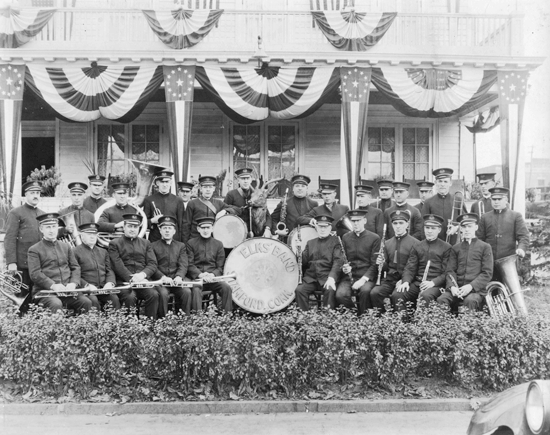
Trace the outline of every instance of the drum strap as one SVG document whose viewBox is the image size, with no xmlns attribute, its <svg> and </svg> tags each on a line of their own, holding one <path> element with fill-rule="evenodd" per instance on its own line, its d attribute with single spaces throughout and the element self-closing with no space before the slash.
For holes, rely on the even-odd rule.
<svg viewBox="0 0 550 435">
<path fill-rule="evenodd" d="M 212 203 L 212 202 L 201 197 L 199 197 L 199 200 L 204 204 L 216 215 L 218 212 L 216 208 Z"/>
</svg>

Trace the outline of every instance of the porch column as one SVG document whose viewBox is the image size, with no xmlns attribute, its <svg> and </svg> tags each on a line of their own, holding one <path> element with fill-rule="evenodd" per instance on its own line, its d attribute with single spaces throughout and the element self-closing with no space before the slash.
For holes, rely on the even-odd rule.
<svg viewBox="0 0 550 435">
<path fill-rule="evenodd" d="M 168 120 L 169 140 L 172 162 L 176 181 L 188 181 L 190 170 L 190 139 L 194 90 L 195 66 L 179 65 L 175 66 L 164 66 L 163 69 Z"/>
</svg>

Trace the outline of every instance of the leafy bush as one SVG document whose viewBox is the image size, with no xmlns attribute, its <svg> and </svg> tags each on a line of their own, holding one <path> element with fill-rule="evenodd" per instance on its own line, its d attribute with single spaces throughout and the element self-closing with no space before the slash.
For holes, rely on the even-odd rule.
<svg viewBox="0 0 550 435">
<path fill-rule="evenodd" d="M 27 177 L 27 181 L 38 181 L 42 182 L 42 196 L 49 197 L 54 197 L 57 186 L 62 183 L 61 175 L 58 170 L 54 165 L 48 169 L 42 164 L 41 169 L 35 168 Z"/>
</svg>

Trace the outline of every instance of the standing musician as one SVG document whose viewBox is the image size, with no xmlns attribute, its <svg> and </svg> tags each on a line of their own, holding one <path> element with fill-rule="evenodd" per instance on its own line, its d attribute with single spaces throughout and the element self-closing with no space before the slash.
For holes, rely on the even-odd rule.
<svg viewBox="0 0 550 435">
<path fill-rule="evenodd" d="M 214 282 L 215 277 L 222 275 L 223 268 L 225 261 L 225 253 L 222 242 L 212 237 L 214 217 L 201 217 L 197 219 L 197 226 L 200 236 L 190 239 L 187 246 L 188 258 L 188 274 L 191 279 L 199 279 L 203 281 L 202 285 L 198 284 L 192 288 L 192 310 L 198 312 L 202 310 L 203 290 L 215 292 L 221 294 L 223 311 L 231 312 L 233 308 L 232 299 L 232 290 L 230 285 L 223 281 Z"/>
<path fill-rule="evenodd" d="M 402 275 L 413 247 L 420 243 L 420 242 L 407 233 L 410 217 L 409 212 L 400 210 L 395 210 L 391 213 L 390 218 L 395 236 L 386 241 L 384 253 L 379 253 L 376 263 L 380 267 L 382 264 L 382 269 L 387 272 L 385 278 L 381 280 L 381 284 L 374 287 L 370 293 L 371 299 L 371 306 L 367 304 L 367 308 L 376 308 L 380 314 L 385 311 L 384 303 L 384 299 L 390 297 L 394 292 L 402 284 Z"/>
<path fill-rule="evenodd" d="M 345 306 L 347 308 L 354 308 L 354 304 L 352 300 L 352 289 L 358 291 L 358 297 L 359 315 L 363 314 L 370 302 L 370 292 L 375 284 L 378 269 L 376 263 L 377 256 L 380 249 L 380 237 L 376 234 L 365 229 L 368 221 L 368 213 L 364 210 L 355 209 L 347 213 L 352 223 L 353 231 L 346 234 L 342 237 L 342 242 L 347 262 L 343 265 L 342 269 L 345 275 L 338 285 L 336 292 L 336 304 Z"/>
<path fill-rule="evenodd" d="M 103 194 L 105 177 L 101 175 L 95 174 L 88 177 L 90 188 L 91 194 L 83 200 L 83 207 L 92 213 L 95 213 L 99 207 L 106 203 L 105 197 L 103 199 Z"/>
<path fill-rule="evenodd" d="M 379 193 L 379 198 L 376 203 L 376 207 L 384 212 L 389 208 L 395 205 L 395 203 L 392 198 L 393 194 L 393 184 L 394 180 L 390 179 L 384 179 L 377 181 Z"/>
<path fill-rule="evenodd" d="M 161 170 L 154 174 L 155 180 L 154 182 L 157 187 L 158 191 L 145 198 L 143 204 L 143 209 L 148 221 L 150 232 L 148 237 L 149 241 L 154 242 L 162 238 L 158 224 L 159 220 L 162 216 L 169 215 L 176 217 L 178 223 L 174 240 L 181 241 L 181 232 L 179 226 L 183 222 L 185 213 L 183 200 L 170 192 L 172 181 L 173 172 L 166 170 Z"/>
<path fill-rule="evenodd" d="M 406 303 L 420 299 L 421 303 L 426 306 L 431 302 L 436 300 L 441 294 L 441 288 L 445 288 L 446 274 L 446 269 L 451 249 L 451 245 L 438 238 L 445 221 L 441 216 L 433 215 L 423 215 L 424 226 L 423 226 L 425 238 L 411 249 L 409 257 L 402 276 L 402 285 L 392 295 L 393 304 L 399 310 L 403 309 Z"/>
<path fill-rule="evenodd" d="M 71 212 L 73 219 L 71 218 L 70 222 L 61 232 L 60 236 L 64 236 L 69 234 L 73 234 L 75 229 L 74 225 L 76 225 L 76 230 L 82 224 L 95 222 L 94 214 L 83 207 L 84 198 L 84 194 L 88 187 L 85 183 L 73 182 L 68 185 L 72 204 L 69 206 L 59 210 L 60 217 L 67 223 L 68 219 L 63 217 Z"/>
<path fill-rule="evenodd" d="M 490 190 L 496 186 L 495 177 L 496 173 L 482 173 L 477 175 L 479 184 L 481 188 L 482 194 L 482 198 L 472 204 L 471 212 L 477 214 L 481 217 L 483 214 L 493 210 Z"/>
<path fill-rule="evenodd" d="M 141 283 L 153 276 L 157 269 L 157 262 L 155 254 L 148 240 L 138 237 L 139 229 L 142 222 L 142 215 L 134 213 L 123 214 L 123 236 L 111 241 L 108 248 L 111 264 L 117 280 L 117 286 L 126 283 Z M 161 296 L 152 286 L 136 289 L 121 289 L 119 296 L 121 303 L 128 309 L 134 307 L 137 299 L 143 300 L 145 307 L 145 315 L 156 320 Z"/>
<path fill-rule="evenodd" d="M 365 229 L 382 237 L 384 222 L 383 211 L 368 204 L 372 199 L 372 186 L 360 184 L 354 186 L 356 194 L 357 209 L 365 211 L 368 214 L 364 217 L 367 217 Z"/>
<path fill-rule="evenodd" d="M 283 222 L 286 226 L 286 229 L 282 230 L 277 229 L 277 225 L 282 222 L 281 213 L 283 206 L 283 200 L 278 204 L 271 216 L 276 234 L 283 238 L 282 240 L 285 241 L 289 233 L 297 226 L 298 218 L 309 212 L 314 208 L 318 206 L 317 202 L 307 196 L 309 183 L 312 182 L 310 178 L 304 175 L 295 175 L 291 178 L 292 190 L 292 195 L 286 200 L 286 217 Z"/>
<path fill-rule="evenodd" d="M 184 212 L 186 209 L 188 204 L 191 199 L 194 186 L 195 185 L 191 182 L 183 182 L 183 181 L 177 183 L 178 187 L 178 196 L 183 199 L 184 207 Z"/>
<path fill-rule="evenodd" d="M 323 295 L 322 302 L 323 306 L 334 309 L 336 305 L 335 292 L 336 294 L 336 283 L 339 277 L 342 264 L 342 253 L 339 241 L 336 236 L 331 235 L 333 217 L 328 214 L 321 214 L 316 216 L 316 229 L 319 237 L 308 241 L 302 255 L 303 281 L 295 290 L 297 303 L 299 308 L 306 311 L 310 309 L 309 296 L 316 291 L 322 291 Z"/>
<path fill-rule="evenodd" d="M 114 287 L 116 282 L 116 277 L 111 267 L 111 263 L 108 251 L 97 246 L 99 224 L 93 222 L 83 224 L 78 227 L 82 241 L 73 251 L 77 262 L 81 269 L 80 282 L 80 287 L 87 287 L 92 290 L 101 289 L 109 289 Z M 99 309 L 109 303 L 116 310 L 120 309 L 120 302 L 116 294 L 104 294 L 106 295 L 89 296 L 93 303 L 93 305 Z"/>
<path fill-rule="evenodd" d="M 126 214 L 134 214 L 136 211 L 135 207 L 129 204 L 129 193 L 130 185 L 127 183 L 112 183 L 113 194 L 116 204 L 105 209 L 98 220 L 100 231 L 112 233 L 117 232 L 122 233 L 125 224 L 123 217 Z"/>
<path fill-rule="evenodd" d="M 69 244 L 57 241 L 59 213 L 47 213 L 38 216 L 39 228 L 42 235 L 42 240 L 30 247 L 28 253 L 29 274 L 35 286 L 34 291 L 38 290 L 69 291 L 74 290 L 80 285 L 80 268 Z M 88 312 L 93 306 L 92 300 L 83 294 L 73 297 L 61 297 L 53 296 L 39 299 L 39 304 L 54 312 L 60 311 L 64 304 L 67 308 L 75 310 L 77 313 Z"/>
<path fill-rule="evenodd" d="M 446 291 L 438 297 L 437 302 L 450 308 L 463 305 L 468 309 L 481 311 L 487 292 L 486 287 L 493 275 L 493 257 L 490 245 L 476 238 L 479 218 L 476 213 L 464 213 L 457 218 L 462 230 L 463 240 L 452 247 L 446 271 Z"/>
<path fill-rule="evenodd" d="M 159 318 L 165 317 L 168 311 L 168 301 L 170 292 L 174 295 L 176 314 L 182 311 L 189 316 L 191 307 L 191 289 L 180 286 L 187 274 L 188 264 L 187 250 L 185 244 L 174 239 L 177 229 L 177 217 L 165 215 L 160 217 L 157 224 L 162 238 L 156 241 L 151 244 L 157 260 L 158 268 L 153 277 L 154 280 L 162 280 L 163 285 L 155 287 L 160 295 L 159 312 L 158 314 Z"/>
<path fill-rule="evenodd" d="M 410 184 L 406 182 L 396 182 L 393 183 L 393 188 L 395 203 L 394 205 L 386 209 L 384 213 L 384 220 L 387 225 L 388 231 L 388 239 L 394 236 L 394 232 L 390 220 L 391 213 L 396 210 L 406 211 L 410 212 L 409 231 L 410 235 L 419 240 L 421 239 L 423 234 L 422 227 L 422 216 L 417 208 L 407 203 L 407 199 L 409 195 Z"/>
<path fill-rule="evenodd" d="M 414 206 L 421 212 L 425 201 L 433 196 L 433 189 L 434 183 L 429 181 L 420 181 L 416 183 L 419 191 L 420 202 Z"/>
<path fill-rule="evenodd" d="M 230 206 L 224 203 L 222 200 L 213 198 L 215 189 L 216 177 L 212 176 L 204 176 L 199 177 L 200 191 L 199 197 L 194 199 L 190 200 L 186 209 L 182 232 L 183 242 L 187 243 L 190 239 L 199 237 L 199 232 L 197 228 L 198 219 L 204 217 L 218 218 L 227 214 L 235 214 L 235 210 Z"/>
<path fill-rule="evenodd" d="M 348 230 L 336 227 L 341 218 L 343 218 L 349 210 L 347 206 L 336 203 L 336 194 L 338 187 L 337 185 L 329 183 L 323 183 L 320 187 L 320 192 L 322 196 L 324 204 L 314 208 L 304 215 L 298 218 L 297 224 L 302 225 L 310 225 L 315 227 L 317 216 L 324 215 L 328 215 L 332 217 L 332 231 L 336 231 L 341 236 L 347 232 Z"/>
</svg>

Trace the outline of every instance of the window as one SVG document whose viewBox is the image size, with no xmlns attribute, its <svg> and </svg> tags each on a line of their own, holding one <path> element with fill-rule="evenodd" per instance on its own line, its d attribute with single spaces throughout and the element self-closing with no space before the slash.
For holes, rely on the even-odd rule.
<svg viewBox="0 0 550 435">
<path fill-rule="evenodd" d="M 391 178 L 395 178 L 395 146 L 396 136 L 394 127 L 368 127 L 368 134 L 367 173 L 369 179 Z"/>
<path fill-rule="evenodd" d="M 403 176 L 407 179 L 412 180 L 429 179 L 429 170 L 428 166 L 429 158 L 429 128 L 421 128 L 407 127 L 403 129 Z"/>
</svg>

